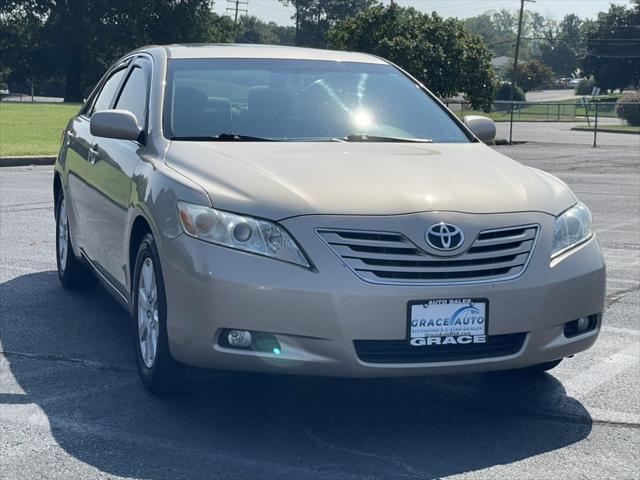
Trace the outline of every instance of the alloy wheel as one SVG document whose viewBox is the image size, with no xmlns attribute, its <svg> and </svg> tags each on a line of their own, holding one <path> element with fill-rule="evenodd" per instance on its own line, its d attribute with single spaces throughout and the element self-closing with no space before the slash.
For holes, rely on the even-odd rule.
<svg viewBox="0 0 640 480">
<path fill-rule="evenodd" d="M 138 337 L 141 355 L 145 365 L 148 368 L 152 368 L 155 362 L 157 352 L 159 332 L 159 320 L 158 299 L 155 270 L 152 258 L 146 257 L 142 265 L 138 283 L 138 300 L 137 305 Z"/>
</svg>

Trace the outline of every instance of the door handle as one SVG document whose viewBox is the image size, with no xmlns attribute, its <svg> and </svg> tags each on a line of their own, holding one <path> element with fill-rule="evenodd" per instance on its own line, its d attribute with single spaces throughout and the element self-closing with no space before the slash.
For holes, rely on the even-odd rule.
<svg viewBox="0 0 640 480">
<path fill-rule="evenodd" d="M 99 156 L 99 149 L 98 145 L 94 145 L 93 147 L 89 149 L 88 154 L 88 159 L 90 164 L 93 165 L 95 164 Z"/>
</svg>

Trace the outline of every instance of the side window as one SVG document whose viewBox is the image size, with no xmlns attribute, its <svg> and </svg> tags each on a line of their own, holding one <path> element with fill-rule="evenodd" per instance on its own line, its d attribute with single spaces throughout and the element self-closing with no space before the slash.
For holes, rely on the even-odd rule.
<svg viewBox="0 0 640 480">
<path fill-rule="evenodd" d="M 112 102 L 120 84 L 127 70 L 126 68 L 117 71 L 110 76 L 103 86 L 97 97 L 91 112 L 110 109 Z"/>
<path fill-rule="evenodd" d="M 116 105 L 117 109 L 127 110 L 133 113 L 138 121 L 139 125 L 144 126 L 146 122 L 147 98 L 147 82 L 145 70 L 139 66 L 134 66 L 124 86 Z"/>
</svg>

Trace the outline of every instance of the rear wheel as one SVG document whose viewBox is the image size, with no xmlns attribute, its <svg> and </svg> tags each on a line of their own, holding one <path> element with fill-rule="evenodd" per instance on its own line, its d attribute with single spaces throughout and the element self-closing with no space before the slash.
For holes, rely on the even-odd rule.
<svg viewBox="0 0 640 480">
<path fill-rule="evenodd" d="M 57 270 L 59 278 L 63 286 L 68 289 L 73 290 L 85 291 L 95 286 L 97 282 L 96 278 L 85 264 L 75 257 L 72 246 L 69 225 L 69 220 L 66 199 L 61 193 L 56 202 L 56 250 Z"/>
<path fill-rule="evenodd" d="M 152 235 L 147 234 L 143 239 L 139 247 L 134 272 L 133 293 L 133 325 L 136 355 L 138 370 L 144 386 L 151 392 L 157 394 L 167 394 L 179 392 L 183 384 L 185 375 L 184 366 L 173 359 L 169 350 L 166 316 L 166 299 L 162 274 L 158 252 Z"/>
</svg>

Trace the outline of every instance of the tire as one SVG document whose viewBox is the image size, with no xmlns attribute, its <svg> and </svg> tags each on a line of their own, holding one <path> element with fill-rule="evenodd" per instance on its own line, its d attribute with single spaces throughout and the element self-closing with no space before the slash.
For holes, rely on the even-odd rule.
<svg viewBox="0 0 640 480">
<path fill-rule="evenodd" d="M 166 395 L 180 392 L 184 386 L 185 374 L 184 366 L 172 358 L 169 347 L 167 329 L 167 317 L 166 298 L 160 260 L 156 245 L 152 234 L 146 234 L 138 249 L 134 272 L 134 280 L 132 284 L 133 296 L 132 324 L 137 367 L 141 379 L 146 389 L 153 394 Z"/>
<path fill-rule="evenodd" d="M 58 276 L 64 288 L 76 291 L 87 291 L 94 287 L 97 283 L 97 279 L 86 265 L 76 257 L 73 251 L 69 225 L 68 212 L 65 199 L 62 193 L 58 197 L 55 207 L 56 231 L 56 259 Z"/>
</svg>

